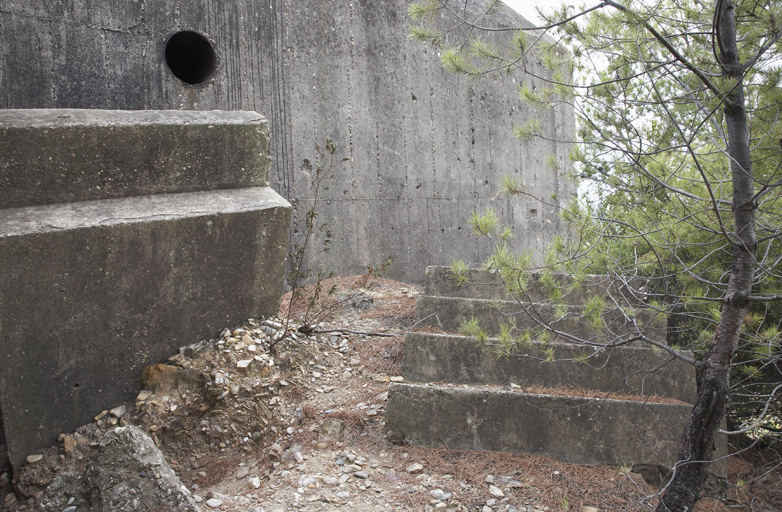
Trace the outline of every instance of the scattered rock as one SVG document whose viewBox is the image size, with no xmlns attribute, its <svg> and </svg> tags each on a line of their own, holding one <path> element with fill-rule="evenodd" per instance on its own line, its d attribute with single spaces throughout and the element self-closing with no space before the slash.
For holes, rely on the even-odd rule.
<svg viewBox="0 0 782 512">
<path fill-rule="evenodd" d="M 221 507 L 223 503 L 223 501 L 219 499 L 215 498 L 211 498 L 206 501 L 205 504 L 209 507 L 213 509 L 215 509 Z"/>
<path fill-rule="evenodd" d="M 419 473 L 423 470 L 423 466 L 419 463 L 414 463 L 412 464 L 406 468 L 406 471 L 411 474 L 414 474 Z"/>
<path fill-rule="evenodd" d="M 26 460 L 28 464 L 33 464 L 39 462 L 43 459 L 43 454 L 35 454 L 27 456 Z"/>
<path fill-rule="evenodd" d="M 504 492 L 499 488 L 497 486 L 493 485 L 490 484 L 489 489 L 489 493 L 493 496 L 499 498 L 501 498 L 505 496 Z"/>
<path fill-rule="evenodd" d="M 67 454 L 71 453 L 77 444 L 76 440 L 72 436 L 68 435 L 64 435 L 62 439 L 63 447 L 63 451 Z"/>
<path fill-rule="evenodd" d="M 57 477 L 47 489 L 40 507 L 46 512 L 61 512 L 68 506 L 84 507 L 92 512 L 145 512 L 157 508 L 171 512 L 198 512 L 198 508 L 191 494 L 170 468 L 152 439 L 137 427 L 130 426 L 116 428 L 105 435 L 98 449 L 83 474 L 67 473 Z"/>
<path fill-rule="evenodd" d="M 202 378 L 197 372 L 170 365 L 162 364 L 154 364 L 144 368 L 142 372 L 142 382 L 145 388 L 156 391 L 160 388 L 165 389 L 173 388 L 183 384 L 202 384 Z"/>
<path fill-rule="evenodd" d="M 319 433 L 318 440 L 322 442 L 338 442 L 342 437 L 345 424 L 343 420 L 332 418 L 326 418 L 321 423 L 318 429 Z"/>
<path fill-rule="evenodd" d="M 125 405 L 121 405 L 119 406 L 114 408 L 109 411 L 113 416 L 117 418 L 121 418 L 125 415 L 126 411 L 126 407 Z"/>
</svg>

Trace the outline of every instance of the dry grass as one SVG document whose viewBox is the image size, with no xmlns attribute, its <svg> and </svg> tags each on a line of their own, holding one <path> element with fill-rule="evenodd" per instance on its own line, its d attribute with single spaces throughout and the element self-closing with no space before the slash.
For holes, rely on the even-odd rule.
<svg viewBox="0 0 782 512">
<path fill-rule="evenodd" d="M 358 352 L 363 364 L 368 371 L 372 373 L 386 373 L 390 375 L 401 375 L 401 366 L 402 354 L 404 346 L 404 335 L 392 337 L 368 337 L 359 341 L 354 347 Z"/>
</svg>

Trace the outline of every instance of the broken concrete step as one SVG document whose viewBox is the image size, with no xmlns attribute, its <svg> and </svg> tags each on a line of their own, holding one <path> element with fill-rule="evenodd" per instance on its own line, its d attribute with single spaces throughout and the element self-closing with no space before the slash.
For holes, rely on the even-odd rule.
<svg viewBox="0 0 782 512">
<path fill-rule="evenodd" d="M 568 306 L 566 315 L 560 319 L 555 319 L 555 308 L 546 304 L 520 304 L 514 301 L 507 301 L 422 295 L 418 297 L 416 308 L 416 320 L 420 321 L 432 316 L 420 324 L 437 327 L 445 331 L 457 332 L 462 324 L 473 318 L 478 320 L 482 328 L 491 335 L 499 333 L 501 324 L 515 321 L 517 329 L 542 331 L 542 326 L 535 318 L 549 322 L 552 329 L 596 343 L 604 344 L 615 341 L 620 337 L 636 334 L 636 322 L 644 335 L 659 342 L 665 343 L 667 323 L 664 315 L 647 308 L 637 308 L 626 311 L 615 309 L 606 309 L 602 315 L 606 325 L 596 331 L 583 316 L 584 306 Z M 631 313 L 634 318 L 627 318 Z"/>
<path fill-rule="evenodd" d="M 664 475 L 677 459 L 681 434 L 691 412 L 691 406 L 523 393 L 502 390 L 495 387 L 473 387 L 406 384 L 391 384 L 386 409 L 386 427 L 389 438 L 397 442 L 403 441 L 418 446 L 438 448 L 502 451 L 520 454 L 539 454 L 575 464 L 632 466 L 633 470 L 655 480 L 654 474 Z M 725 453 L 725 438 L 720 435 L 720 453 Z"/>
<path fill-rule="evenodd" d="M 463 275 L 467 281 L 462 283 L 453 275 L 450 267 L 440 266 L 429 266 L 426 271 L 424 295 L 450 297 L 508 300 L 516 300 L 508 290 L 498 270 L 468 269 Z M 598 296 L 609 302 L 613 302 L 610 297 L 617 299 L 620 304 L 630 304 L 639 305 L 644 298 L 641 292 L 642 282 L 638 279 L 632 279 L 628 282 L 633 289 L 628 288 L 617 279 L 604 275 L 585 275 L 580 281 L 576 281 L 571 274 L 556 273 L 551 275 L 557 289 L 562 293 L 563 302 L 567 304 L 584 304 L 589 297 Z M 551 299 L 551 294 L 542 281 L 540 272 L 530 271 L 523 292 L 517 294 L 518 299 L 528 302 L 541 302 Z"/>
<path fill-rule="evenodd" d="M 405 339 L 402 368 L 405 379 L 412 382 L 442 382 L 472 384 L 517 384 L 527 386 L 564 387 L 576 387 L 617 394 L 659 395 L 693 404 L 696 393 L 695 372 L 692 366 L 662 351 L 639 347 L 616 347 L 595 353 L 593 348 L 575 344 L 531 342 L 520 347 L 509 357 L 497 356 L 497 339 L 491 339 L 483 346 L 470 337 L 423 333 L 409 333 Z M 576 362 L 572 360 L 586 354 L 592 354 L 586 362 Z M 545 350 L 551 350 L 555 362 L 545 362 L 549 355 Z"/>
</svg>

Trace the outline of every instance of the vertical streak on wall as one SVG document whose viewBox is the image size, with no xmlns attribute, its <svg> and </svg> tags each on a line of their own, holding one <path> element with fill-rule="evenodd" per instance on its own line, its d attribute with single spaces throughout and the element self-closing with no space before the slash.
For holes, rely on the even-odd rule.
<svg viewBox="0 0 782 512">
<path fill-rule="evenodd" d="M 280 189 L 278 192 L 285 197 L 291 198 L 291 178 L 294 172 L 294 163 L 292 159 L 291 145 L 290 114 L 287 101 L 289 92 L 287 86 L 287 70 L 285 60 L 289 50 L 284 37 L 284 0 L 269 0 L 268 20 L 265 24 L 268 29 L 267 36 L 261 40 L 266 44 L 265 52 L 268 58 L 269 64 L 270 85 L 267 92 L 271 98 L 268 111 L 263 113 L 270 117 L 272 131 L 273 135 L 271 152 L 276 173 L 276 181 Z"/>
</svg>

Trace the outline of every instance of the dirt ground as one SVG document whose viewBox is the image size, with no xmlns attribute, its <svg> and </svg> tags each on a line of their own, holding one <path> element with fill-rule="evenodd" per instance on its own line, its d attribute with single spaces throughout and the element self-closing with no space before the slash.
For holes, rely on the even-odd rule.
<svg viewBox="0 0 782 512">
<path fill-rule="evenodd" d="M 657 490 L 624 468 L 575 466 L 538 456 L 516 456 L 500 453 L 425 449 L 391 444 L 384 436 L 383 424 L 388 382 L 401 379 L 400 361 L 405 333 L 414 328 L 414 306 L 420 291 L 411 285 L 380 279 L 371 282 L 365 277 L 338 278 L 325 284 L 324 291 L 337 284 L 337 291 L 308 311 L 306 300 L 293 303 L 290 328 L 299 329 L 302 316 L 314 320 L 314 332 L 277 340 L 284 327 L 290 301 L 284 299 L 277 319 L 249 320 L 245 325 L 226 329 L 218 340 L 206 340 L 185 348 L 165 364 L 147 369 L 143 376 L 144 387 L 136 401 L 99 414 L 94 422 L 64 435 L 36 462 L 24 466 L 0 495 L 0 509 L 9 511 L 38 510 L 45 487 L 61 472 L 83 470 L 104 433 L 116 425 L 137 424 L 151 436 L 164 453 L 172 468 L 200 501 L 201 510 L 268 512 L 354 510 L 363 511 L 456 511 L 505 512 L 650 510 Z M 728 494 L 724 500 L 702 499 L 698 511 L 782 511 L 782 459 L 775 450 L 747 450 L 731 460 Z"/>
</svg>

